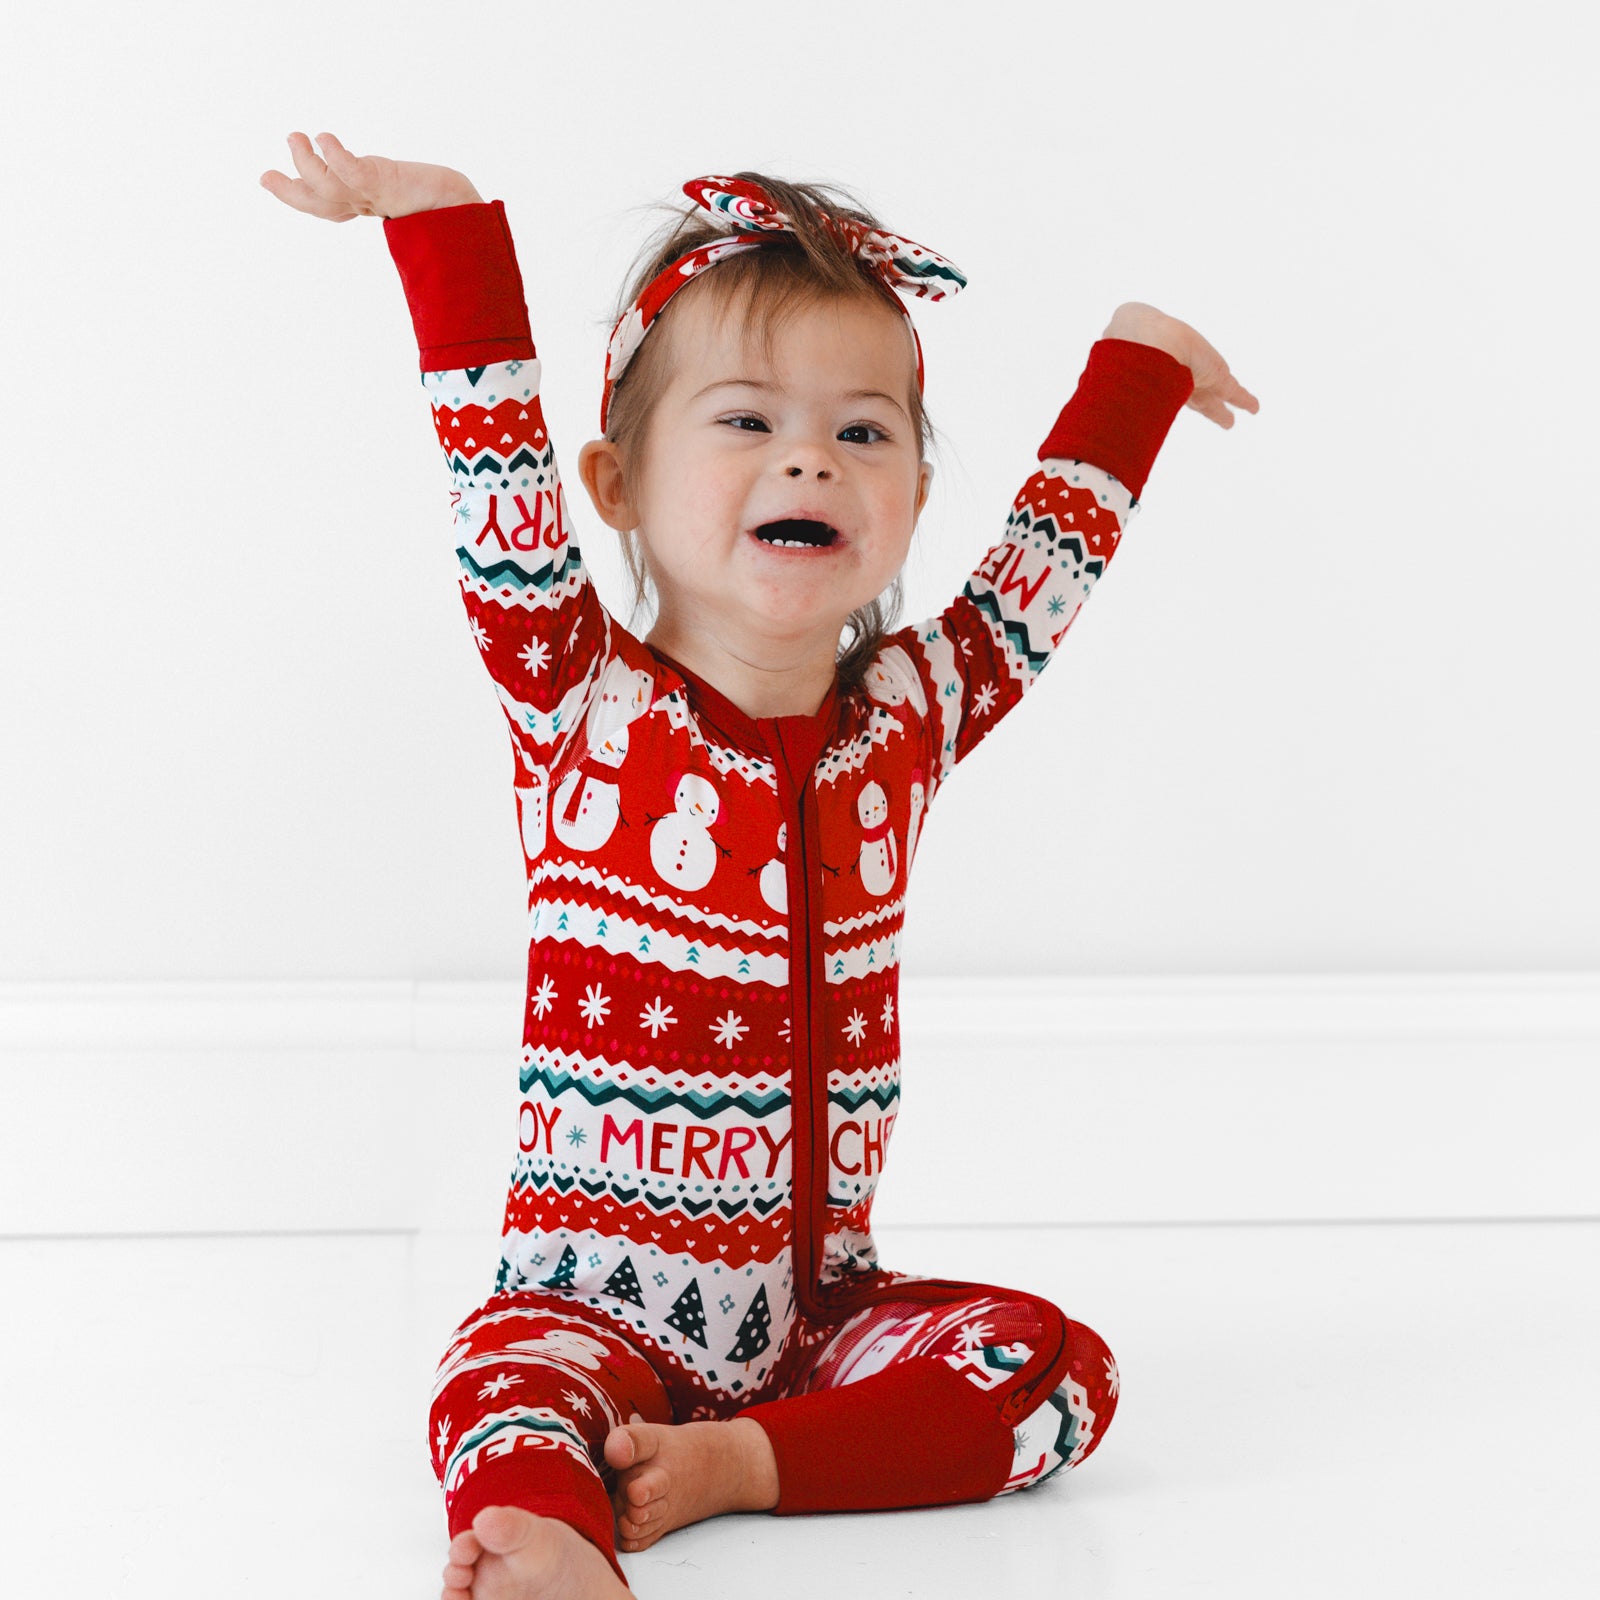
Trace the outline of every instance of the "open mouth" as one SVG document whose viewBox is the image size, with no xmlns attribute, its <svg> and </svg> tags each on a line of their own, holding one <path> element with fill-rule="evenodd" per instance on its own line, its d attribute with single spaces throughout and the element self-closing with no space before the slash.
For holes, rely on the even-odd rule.
<svg viewBox="0 0 1600 1600">
<path fill-rule="evenodd" d="M 810 519 L 783 519 L 762 525 L 752 531 L 752 537 L 762 544 L 773 548 L 799 551 L 828 549 L 841 543 L 837 530 L 825 523 Z"/>
</svg>

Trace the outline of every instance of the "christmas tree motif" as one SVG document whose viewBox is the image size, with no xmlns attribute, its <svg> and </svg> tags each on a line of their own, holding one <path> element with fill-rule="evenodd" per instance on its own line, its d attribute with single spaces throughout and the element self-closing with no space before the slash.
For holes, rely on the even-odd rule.
<svg viewBox="0 0 1600 1600">
<path fill-rule="evenodd" d="M 704 1348 L 707 1348 L 705 1312 L 697 1279 L 691 1279 L 690 1283 L 674 1302 L 670 1313 L 665 1319 L 666 1325 L 675 1329 Z"/>
<path fill-rule="evenodd" d="M 631 1302 L 643 1308 L 644 1302 L 635 1269 L 630 1257 L 624 1257 L 622 1262 L 609 1277 L 603 1288 L 603 1292 Z"/>
<path fill-rule="evenodd" d="M 648 934 L 644 934 L 641 938 L 638 949 L 642 953 L 648 953 L 650 947 Z"/>
<path fill-rule="evenodd" d="M 758 1290 L 737 1332 L 735 1346 L 724 1359 L 743 1362 L 747 1365 L 770 1346 L 771 1313 L 763 1284 Z"/>
<path fill-rule="evenodd" d="M 510 1263 L 502 1256 L 498 1267 L 495 1285 L 495 1293 L 504 1292 L 511 1270 Z"/>
<path fill-rule="evenodd" d="M 566 1245 L 557 1267 L 551 1277 L 541 1281 L 541 1287 L 552 1289 L 572 1285 L 574 1281 L 577 1262 L 577 1256 L 571 1245 Z"/>
<path fill-rule="evenodd" d="M 602 914 L 596 926 L 596 935 L 601 938 L 606 937 L 608 923 L 606 917 Z"/>
</svg>

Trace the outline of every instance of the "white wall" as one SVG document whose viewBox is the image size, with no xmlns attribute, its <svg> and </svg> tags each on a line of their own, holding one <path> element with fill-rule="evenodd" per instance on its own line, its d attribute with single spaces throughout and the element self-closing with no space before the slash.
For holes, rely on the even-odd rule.
<svg viewBox="0 0 1600 1600">
<path fill-rule="evenodd" d="M 22 7 L 9 21 L 3 87 L 4 578 L 0 578 L 0 976 L 12 980 L 516 980 L 525 954 L 509 748 L 456 593 L 448 496 L 401 289 L 376 220 L 336 226 L 288 211 L 256 182 L 267 167 L 291 170 L 284 134 L 330 128 L 355 150 L 457 166 L 509 210 L 546 375 L 547 410 L 601 596 L 623 613 L 622 567 L 576 481 L 576 451 L 595 430 L 608 307 L 658 202 L 691 175 L 746 166 L 847 184 L 896 228 L 952 257 L 972 279 L 960 298 L 919 309 L 931 410 L 948 443 L 908 577 L 906 621 L 942 607 L 989 543 L 1114 306 L 1146 299 L 1199 328 L 1263 404 L 1229 431 L 1181 412 L 1120 556 L 1034 692 L 942 795 L 923 849 L 909 924 L 909 975 L 1591 971 L 1600 965 L 1600 767 L 1592 735 L 1600 549 L 1588 500 L 1597 414 L 1592 266 L 1592 29 L 1573 5 L 1356 4 L 752 6 L 179 5 Z"/>
</svg>

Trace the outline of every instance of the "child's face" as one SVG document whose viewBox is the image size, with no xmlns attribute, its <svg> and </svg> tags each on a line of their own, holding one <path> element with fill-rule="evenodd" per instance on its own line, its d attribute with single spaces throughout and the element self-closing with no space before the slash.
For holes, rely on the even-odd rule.
<svg viewBox="0 0 1600 1600">
<path fill-rule="evenodd" d="M 802 308 L 776 333 L 770 365 L 731 309 L 719 326 L 705 297 L 687 293 L 671 310 L 674 372 L 649 421 L 634 510 L 661 598 L 661 616 L 675 628 L 710 627 L 724 643 L 758 650 L 762 641 L 785 640 L 833 651 L 848 614 L 880 595 L 902 568 L 931 477 L 906 407 L 915 377 L 915 354 L 905 320 L 889 306 L 838 300 Z M 838 533 L 828 548 L 793 550 L 761 543 L 753 530 L 774 520 L 802 517 L 829 523 Z"/>
</svg>

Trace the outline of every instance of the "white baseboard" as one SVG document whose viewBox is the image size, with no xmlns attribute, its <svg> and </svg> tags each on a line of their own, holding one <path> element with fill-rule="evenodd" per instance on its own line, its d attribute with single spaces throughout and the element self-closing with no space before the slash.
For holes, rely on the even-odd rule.
<svg viewBox="0 0 1600 1600">
<path fill-rule="evenodd" d="M 1600 974 L 902 980 L 903 1106 L 875 1213 L 884 1224 L 1316 1220 L 1600 1215 L 1600 1168 L 1593 1141 L 1600 1105 Z M 497 1231 L 515 1148 L 522 996 L 516 983 L 0 984 L 0 1235 L 434 1229 Z"/>
</svg>

